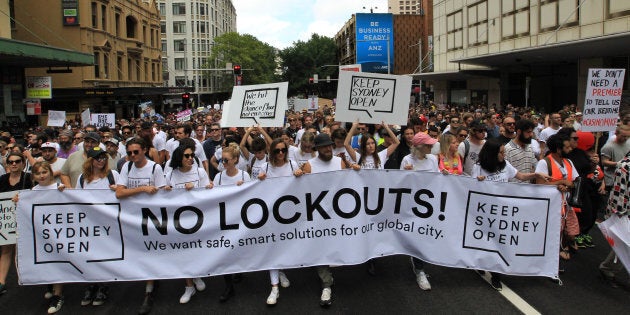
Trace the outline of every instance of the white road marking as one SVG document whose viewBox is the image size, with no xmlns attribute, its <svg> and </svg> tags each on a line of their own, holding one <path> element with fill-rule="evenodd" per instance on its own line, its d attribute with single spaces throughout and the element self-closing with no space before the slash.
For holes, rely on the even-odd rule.
<svg viewBox="0 0 630 315">
<path fill-rule="evenodd" d="M 502 291 L 496 291 L 505 298 L 524 314 L 529 315 L 540 315 L 541 313 L 539 312 L 532 306 L 523 299 L 507 286 L 502 282 Z M 485 274 L 480 276 L 489 284 L 491 284 L 491 276 L 490 272 L 485 272 Z"/>
</svg>

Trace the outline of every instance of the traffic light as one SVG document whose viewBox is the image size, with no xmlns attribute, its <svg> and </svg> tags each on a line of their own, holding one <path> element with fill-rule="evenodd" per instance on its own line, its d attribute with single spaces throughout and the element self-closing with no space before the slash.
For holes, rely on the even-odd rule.
<svg viewBox="0 0 630 315">
<path fill-rule="evenodd" d="M 188 105 L 190 102 L 190 93 L 187 92 L 182 94 L 182 105 Z"/>
<path fill-rule="evenodd" d="M 314 78 L 309 78 L 309 84 L 313 84 L 314 82 Z"/>
<path fill-rule="evenodd" d="M 240 65 L 234 65 L 233 67 L 233 71 L 234 75 L 240 75 L 242 74 L 242 70 Z"/>
</svg>

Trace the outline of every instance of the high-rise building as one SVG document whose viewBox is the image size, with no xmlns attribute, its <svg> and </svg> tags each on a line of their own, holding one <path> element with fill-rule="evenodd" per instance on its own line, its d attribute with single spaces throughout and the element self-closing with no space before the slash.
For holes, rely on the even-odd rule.
<svg viewBox="0 0 630 315">
<path fill-rule="evenodd" d="M 425 13 L 424 10 L 431 6 L 426 3 L 430 0 L 388 0 L 388 12 L 391 13 L 400 15 L 411 14 L 416 14 L 421 15 Z"/>
<path fill-rule="evenodd" d="M 229 32 L 236 32 L 236 12 L 231 0 L 158 0 L 160 14 L 162 59 L 164 84 L 170 87 L 186 87 L 191 88 L 193 102 L 202 102 L 210 99 L 203 96 L 216 92 L 218 87 L 218 76 L 225 75 L 221 72 L 208 69 L 225 68 L 225 62 L 220 60 L 210 60 L 212 46 L 216 37 Z M 177 102 L 179 98 L 174 96 L 171 101 Z"/>
</svg>

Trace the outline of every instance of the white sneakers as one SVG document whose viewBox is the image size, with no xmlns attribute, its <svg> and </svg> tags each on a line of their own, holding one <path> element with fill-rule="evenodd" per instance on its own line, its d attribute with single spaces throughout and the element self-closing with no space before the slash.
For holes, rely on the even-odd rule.
<svg viewBox="0 0 630 315">
<path fill-rule="evenodd" d="M 205 282 L 200 278 L 193 278 L 193 282 L 196 289 L 196 290 L 200 292 L 205 290 L 206 286 Z"/>
<path fill-rule="evenodd" d="M 327 307 L 331 305 L 332 303 L 332 293 L 331 288 L 328 287 L 323 289 L 322 292 L 320 299 L 320 306 L 325 307 Z"/>
<path fill-rule="evenodd" d="M 290 286 L 290 282 L 288 278 L 287 277 L 284 272 L 280 271 L 279 274 L 280 285 L 284 288 L 286 288 Z"/>
<path fill-rule="evenodd" d="M 416 280 L 420 288 L 421 289 L 425 291 L 430 290 L 431 290 L 431 286 L 424 271 L 421 271 L 416 273 Z"/>
<path fill-rule="evenodd" d="M 189 302 L 191 298 L 196 292 L 196 290 L 194 286 L 190 286 L 192 287 L 186 287 L 185 290 L 184 294 L 181 296 L 180 301 L 181 304 L 185 304 Z"/>
<path fill-rule="evenodd" d="M 267 305 L 275 305 L 277 302 L 278 297 L 279 299 L 279 288 L 277 287 L 272 287 L 272 288 L 271 292 L 266 301 Z"/>
</svg>

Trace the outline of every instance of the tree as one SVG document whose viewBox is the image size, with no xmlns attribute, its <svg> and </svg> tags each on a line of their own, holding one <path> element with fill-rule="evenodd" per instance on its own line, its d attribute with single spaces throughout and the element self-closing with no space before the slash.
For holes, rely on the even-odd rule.
<svg viewBox="0 0 630 315">
<path fill-rule="evenodd" d="M 330 81 L 333 83 L 325 83 L 326 76 L 331 76 L 331 78 L 336 78 L 338 74 L 338 58 L 336 53 L 337 49 L 336 45 L 333 39 L 325 36 L 321 36 L 317 34 L 313 34 L 307 42 L 299 41 L 295 42 L 291 47 L 286 48 L 279 53 L 281 59 L 283 80 L 289 82 L 289 95 L 321 94 L 321 96 L 331 97 L 336 94 L 336 81 Z M 319 83 L 315 84 L 309 84 L 309 78 L 312 78 L 314 73 L 319 75 Z"/>
<path fill-rule="evenodd" d="M 280 80 L 276 74 L 277 64 L 276 60 L 277 56 L 277 50 L 268 44 L 260 41 L 252 35 L 246 34 L 239 34 L 235 32 L 227 33 L 215 38 L 211 56 L 208 64 L 213 65 L 209 68 L 223 68 L 226 63 L 239 64 L 243 70 L 243 81 L 245 85 L 272 83 Z M 233 75 L 230 69 L 229 73 L 220 73 L 220 90 L 226 91 L 230 91 L 234 84 Z"/>
</svg>

